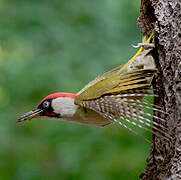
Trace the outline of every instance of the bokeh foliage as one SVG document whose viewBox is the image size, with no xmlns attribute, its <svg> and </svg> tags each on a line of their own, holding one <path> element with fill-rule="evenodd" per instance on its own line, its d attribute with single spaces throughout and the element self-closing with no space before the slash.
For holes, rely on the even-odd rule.
<svg viewBox="0 0 181 180">
<path fill-rule="evenodd" d="M 43 97 L 54 92 L 76 92 L 96 76 L 118 65 L 127 61 L 136 50 L 130 46 L 139 42 L 141 38 L 136 21 L 139 14 L 139 0 L 103 0 L 75 0 L 0 0 L 0 179 L 11 180 L 40 180 L 51 179 L 55 180 L 66 179 L 92 180 L 93 179 L 105 180 L 118 179 L 138 179 L 138 175 L 143 171 L 145 164 L 146 157 L 148 156 L 149 144 L 145 142 L 140 138 L 117 125 L 111 125 L 104 128 L 92 127 L 85 126 L 68 122 L 48 120 L 36 120 L 19 124 L 15 124 L 18 117 L 38 104 Z M 148 133 L 142 132 L 141 133 L 148 137 Z"/>
</svg>

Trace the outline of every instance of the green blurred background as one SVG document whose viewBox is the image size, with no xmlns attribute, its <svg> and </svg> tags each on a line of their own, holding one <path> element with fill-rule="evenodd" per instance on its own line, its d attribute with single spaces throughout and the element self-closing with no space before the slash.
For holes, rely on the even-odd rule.
<svg viewBox="0 0 181 180">
<path fill-rule="evenodd" d="M 68 122 L 44 119 L 16 124 L 16 119 L 21 115 L 35 107 L 44 96 L 56 92 L 71 92 L 75 93 L 96 76 L 114 67 L 126 62 L 136 51 L 131 45 L 138 43 L 141 39 L 141 35 L 137 26 L 137 18 L 139 15 L 140 0 L 75 0 L 0 0 L 0 179 L 5 180 L 56 180 L 65 179 L 90 180 L 94 179 L 99 180 L 111 180 L 118 179 L 127 180 L 137 179 L 140 174 L 144 170 L 146 159 L 149 153 L 149 144 L 139 137 L 129 132 L 118 125 L 112 125 L 102 128 L 85 126 Z M 150 138 L 148 133 L 141 131 L 141 134 Z"/>
</svg>

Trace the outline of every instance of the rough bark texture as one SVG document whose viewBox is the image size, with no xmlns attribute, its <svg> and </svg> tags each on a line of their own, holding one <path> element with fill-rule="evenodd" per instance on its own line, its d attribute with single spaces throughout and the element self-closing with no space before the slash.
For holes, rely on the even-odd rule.
<svg viewBox="0 0 181 180">
<path fill-rule="evenodd" d="M 161 114 L 156 114 L 159 116 L 167 120 L 167 121 L 164 125 L 168 128 L 168 132 L 173 138 L 173 142 L 168 142 L 161 138 L 154 136 L 149 158 L 147 160 L 147 165 L 144 172 L 140 176 L 141 179 L 146 180 L 156 180 L 158 179 L 163 180 L 172 179 L 174 180 L 181 179 L 181 0 L 142 0 L 141 5 L 141 14 L 138 20 L 138 24 L 143 34 L 150 34 L 154 29 L 155 33 L 155 43 L 156 47 L 155 49 L 154 56 L 157 66 L 159 72 L 154 82 L 154 87 L 159 95 L 159 97 L 155 99 L 155 104 L 163 107 L 163 110 L 169 113 L 169 115 Z"/>
</svg>

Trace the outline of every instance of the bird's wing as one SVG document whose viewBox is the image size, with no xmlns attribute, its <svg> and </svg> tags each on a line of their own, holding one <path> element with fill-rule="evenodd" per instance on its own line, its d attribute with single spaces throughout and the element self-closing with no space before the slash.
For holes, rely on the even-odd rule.
<svg viewBox="0 0 181 180">
<path fill-rule="evenodd" d="M 130 90 L 128 89 L 138 88 L 146 86 L 150 86 L 151 81 L 156 71 L 153 58 L 150 54 L 151 48 L 146 49 L 148 48 L 141 47 L 135 55 L 124 65 L 119 66 L 111 70 L 96 78 L 85 86 L 82 90 L 78 92 L 78 95 L 75 100 L 75 104 L 79 104 L 80 105 L 82 101 L 85 101 L 98 98 L 103 95 L 106 94 L 117 93 L 121 93 L 121 91 Z M 150 41 L 152 36 L 152 34 L 145 43 L 149 44 Z"/>
<path fill-rule="evenodd" d="M 77 93 L 79 95 L 83 93 L 85 91 L 91 86 L 97 83 L 98 82 L 103 80 L 109 77 L 116 76 L 114 75 L 119 75 L 125 72 L 128 72 L 133 70 L 142 68 L 143 69 L 148 68 L 146 69 L 152 68 L 150 69 L 154 68 L 154 64 L 154 60 L 153 59 L 151 55 L 150 57 L 150 53 L 152 50 L 152 48 L 146 49 L 144 47 L 140 47 L 140 48 L 137 52 L 126 64 L 122 65 L 119 66 L 97 77 L 86 85 L 86 86 Z M 152 38 L 152 33 L 149 38 L 145 41 L 145 45 L 146 44 L 150 45 L 149 44 Z M 149 66 L 152 65 L 153 65 L 153 66 Z"/>
<path fill-rule="evenodd" d="M 81 105 L 83 101 L 88 101 L 99 98 L 100 97 L 105 95 L 118 94 L 124 94 L 131 91 L 132 90 L 140 89 L 140 88 L 149 90 L 150 87 L 152 79 L 157 70 L 155 69 L 143 69 L 141 70 L 137 70 L 130 72 L 126 72 L 117 74 L 110 77 L 106 77 L 106 78 L 99 81 L 98 81 L 90 86 L 84 91 L 79 95 L 77 96 L 75 100 L 75 104 Z"/>
<path fill-rule="evenodd" d="M 109 77 L 110 77 L 121 74 L 125 72 L 127 72 L 131 71 L 132 67 L 131 68 L 132 64 L 134 67 L 133 59 L 135 63 L 136 60 L 134 59 L 138 59 L 139 62 L 139 59 L 143 59 L 143 56 L 145 57 L 146 56 L 150 53 L 151 49 L 147 50 L 144 50 L 142 46 L 137 52 L 126 64 L 118 66 L 119 67 L 116 67 L 109 71 L 97 77 L 86 85 L 86 86 L 77 93 L 79 95 L 91 86 L 97 83 L 98 82 L 103 80 Z M 141 55 L 142 57 L 140 57 Z"/>
</svg>

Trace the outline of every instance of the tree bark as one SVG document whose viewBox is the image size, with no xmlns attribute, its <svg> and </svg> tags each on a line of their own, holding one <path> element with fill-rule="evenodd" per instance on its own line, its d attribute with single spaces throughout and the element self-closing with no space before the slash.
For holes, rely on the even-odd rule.
<svg viewBox="0 0 181 180">
<path fill-rule="evenodd" d="M 167 133 L 169 133 L 173 138 L 173 140 L 169 142 L 162 138 L 153 135 L 151 151 L 149 156 L 147 160 L 147 164 L 144 172 L 139 176 L 143 180 L 170 180 L 174 180 L 181 179 L 181 0 L 141 0 L 141 7 L 140 11 L 142 13 L 138 19 L 138 24 L 140 28 L 142 33 L 149 35 L 153 30 L 155 33 L 155 49 L 153 54 L 158 69 L 158 73 L 153 83 L 153 86 L 156 91 L 155 93 L 159 95 L 155 100 L 154 104 L 162 107 L 164 111 L 168 113 L 169 115 L 162 113 L 156 115 L 166 120 L 166 124 L 161 123 L 168 129 Z"/>
</svg>

